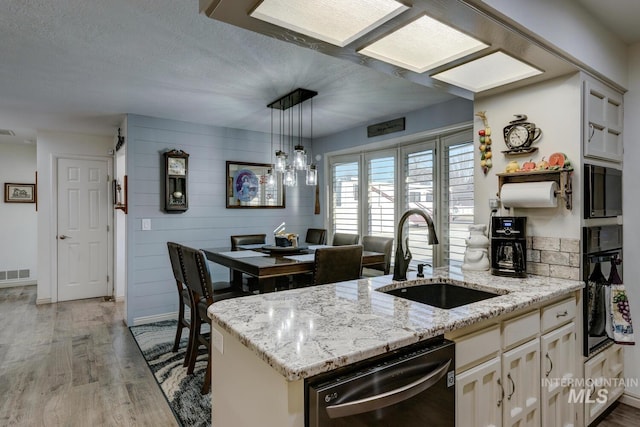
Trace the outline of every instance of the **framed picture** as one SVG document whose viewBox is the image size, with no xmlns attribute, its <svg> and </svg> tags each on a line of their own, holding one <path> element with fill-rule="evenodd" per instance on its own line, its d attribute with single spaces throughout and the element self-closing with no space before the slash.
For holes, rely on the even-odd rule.
<svg viewBox="0 0 640 427">
<path fill-rule="evenodd" d="M 4 190 L 4 201 L 7 203 L 35 203 L 36 199 L 36 184 L 30 184 L 5 183 Z"/>
<path fill-rule="evenodd" d="M 281 174 L 276 174 L 276 182 L 272 185 L 268 183 L 268 171 L 271 167 L 271 164 L 251 163 L 244 162 L 226 161 L 226 208 L 285 208 L 285 197 L 283 184 Z"/>
</svg>

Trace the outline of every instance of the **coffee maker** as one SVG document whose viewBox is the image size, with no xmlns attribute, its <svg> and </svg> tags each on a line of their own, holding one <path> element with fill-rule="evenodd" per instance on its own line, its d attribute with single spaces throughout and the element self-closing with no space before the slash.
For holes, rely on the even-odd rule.
<svg viewBox="0 0 640 427">
<path fill-rule="evenodd" d="M 491 273 L 495 275 L 511 277 L 526 277 L 526 217 L 492 217 L 491 228 Z"/>
</svg>

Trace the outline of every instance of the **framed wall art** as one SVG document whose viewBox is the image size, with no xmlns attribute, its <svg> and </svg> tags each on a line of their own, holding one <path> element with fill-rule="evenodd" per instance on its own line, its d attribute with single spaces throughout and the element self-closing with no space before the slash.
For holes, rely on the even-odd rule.
<svg viewBox="0 0 640 427">
<path fill-rule="evenodd" d="M 226 163 L 226 208 L 285 208 L 285 197 L 282 177 L 279 173 L 275 175 L 276 181 L 272 185 L 268 183 L 268 172 L 272 165 L 268 164 L 228 161 Z"/>
<path fill-rule="evenodd" d="M 36 203 L 36 184 L 5 183 L 4 188 L 4 203 Z"/>
</svg>

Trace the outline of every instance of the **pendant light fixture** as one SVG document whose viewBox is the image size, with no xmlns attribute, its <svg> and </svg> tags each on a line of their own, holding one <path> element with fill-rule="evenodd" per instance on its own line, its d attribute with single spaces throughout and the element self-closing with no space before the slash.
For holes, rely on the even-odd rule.
<svg viewBox="0 0 640 427">
<path fill-rule="evenodd" d="M 317 179 L 317 170 L 314 165 L 313 172 L 310 172 L 310 166 L 307 162 L 308 158 L 307 151 L 303 144 L 305 126 L 303 110 L 303 103 L 310 99 L 309 130 L 309 140 L 312 140 L 312 127 L 313 109 L 312 98 L 317 95 L 317 92 L 305 89 L 299 88 L 266 105 L 272 109 L 271 130 L 272 152 L 273 154 L 274 128 L 274 110 L 279 110 L 278 127 L 279 148 L 275 152 L 275 157 L 273 165 L 273 172 L 283 173 L 283 182 L 285 186 L 297 186 L 297 171 L 306 170 L 305 184 L 314 186 Z M 286 145 L 290 145 L 291 161 L 285 151 Z M 292 110 L 297 105 L 297 114 Z M 289 110 L 289 114 L 285 114 L 285 110 Z"/>
</svg>

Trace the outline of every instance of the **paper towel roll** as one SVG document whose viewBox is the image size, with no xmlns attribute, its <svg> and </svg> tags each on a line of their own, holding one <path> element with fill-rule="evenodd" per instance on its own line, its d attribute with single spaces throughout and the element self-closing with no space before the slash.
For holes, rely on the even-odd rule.
<svg viewBox="0 0 640 427">
<path fill-rule="evenodd" d="M 557 207 L 557 199 L 555 193 L 557 189 L 557 183 L 554 181 L 541 181 L 539 182 L 511 183 L 504 184 L 501 188 L 500 199 L 503 206 L 508 207 L 536 208 Z"/>
</svg>

